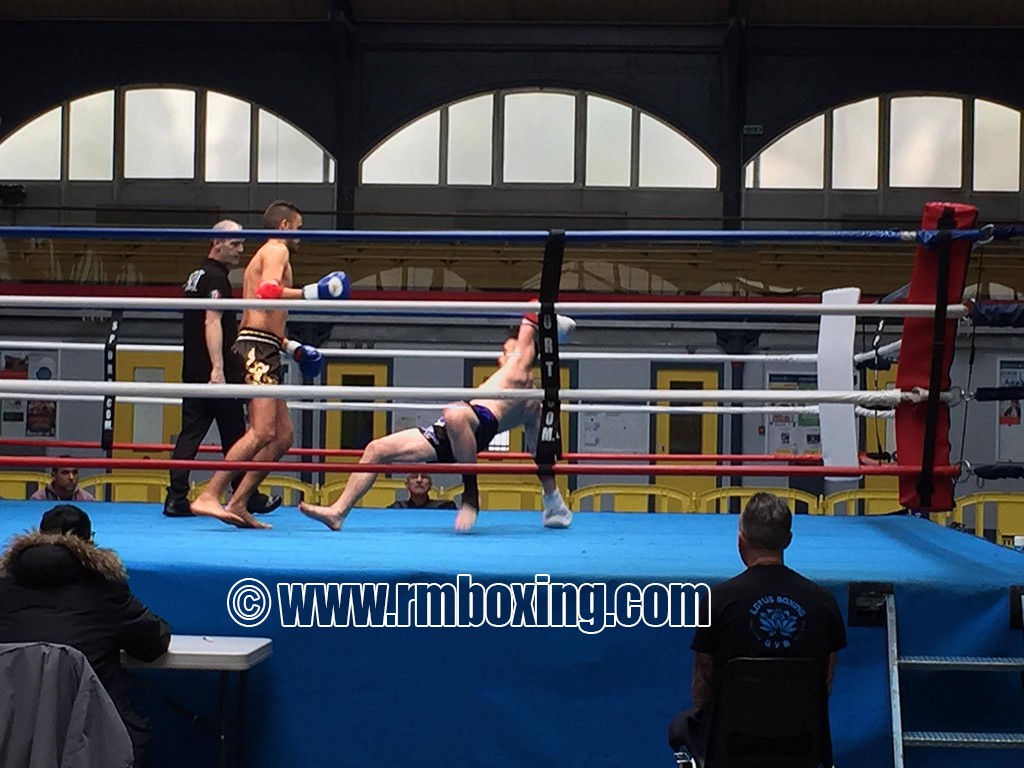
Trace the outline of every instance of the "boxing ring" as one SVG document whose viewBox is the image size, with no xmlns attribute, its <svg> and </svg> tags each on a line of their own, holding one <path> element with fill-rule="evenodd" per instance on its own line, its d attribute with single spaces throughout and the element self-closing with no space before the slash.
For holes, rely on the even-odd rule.
<svg viewBox="0 0 1024 768">
<path fill-rule="evenodd" d="M 208 517 L 167 519 L 155 504 L 86 502 L 99 545 L 117 549 L 127 565 L 135 593 L 182 634 L 269 636 L 274 642 L 273 658 L 251 672 L 247 766 L 287 765 L 671 766 L 665 734 L 668 721 L 689 702 L 692 626 L 681 626 L 658 599 L 672 585 L 713 585 L 743 570 L 736 551 L 736 516 L 725 514 L 622 514 L 577 511 L 570 530 L 542 529 L 537 511 L 484 509 L 471 535 L 456 534 L 448 511 L 355 508 L 338 534 L 286 506 L 269 516 L 272 530 L 240 530 Z M 1024 582 L 1022 556 L 945 526 L 955 480 L 965 469 L 949 461 L 948 411 L 965 398 L 948 380 L 954 322 L 967 315 L 956 276 L 974 243 L 992 234 L 962 221 L 958 229 L 937 229 L 941 209 L 918 232 L 857 235 L 917 245 L 919 255 L 908 304 L 863 305 L 854 289 L 841 289 L 812 304 L 748 304 L 739 311 L 763 317 L 822 317 L 818 352 L 794 359 L 817 363 L 819 389 L 810 392 L 561 389 L 543 371 L 541 388 L 491 395 L 544 400 L 545 414 L 596 409 L 652 412 L 760 414 L 777 410 L 780 399 L 822 419 L 821 457 L 765 455 L 612 455 L 562 452 L 559 434 L 532 454 L 508 454 L 477 465 L 381 465 L 379 471 L 471 472 L 524 477 L 544 468 L 556 475 L 768 477 L 813 476 L 839 482 L 877 474 L 899 477 L 901 505 L 919 513 L 872 516 L 797 514 L 785 563 L 833 592 L 848 624 L 849 647 L 841 652 L 830 705 L 836 766 L 893 764 L 885 627 L 872 626 L 856 596 L 861 584 L 891 585 L 900 613 L 900 649 L 912 654 L 1020 656 L 1021 632 L 1008 628 L 1008 589 Z M 986 678 L 981 685 L 935 672 L 904 688 L 904 729 L 1015 730 L 1020 713 L 999 706 L 1019 694 L 1019 681 Z M 154 719 L 153 766 L 195 763 L 208 753 L 203 732 L 167 703 L 170 699 L 194 714 L 212 715 L 218 702 L 197 676 L 140 673 L 135 693 L 138 709 Z M 182 396 L 247 396 L 247 385 L 204 386 L 106 381 L 3 380 L 2 395 L 70 402 L 178 402 Z M 303 384 L 274 388 L 294 409 L 429 409 L 476 393 L 469 388 L 339 387 Z M 426 607 L 420 627 L 367 607 L 366 584 L 395 596 L 407 585 L 442 585 L 472 603 L 472 585 L 496 591 L 491 625 L 444 626 L 445 614 Z M 894 391 L 853 391 L 853 316 L 907 318 L 899 350 L 900 378 Z M 113 450 L 154 451 L 165 446 L 117 445 L 107 429 L 95 443 L 50 442 L 50 455 L 12 455 L 18 441 L 0 441 L 0 468 L 46 468 L 68 447 L 105 455 L 60 460 L 59 464 L 94 469 L 223 468 L 219 457 L 178 463 L 167 459 L 112 457 Z M 540 291 L 541 320 L 563 311 L 584 324 L 588 314 L 718 317 L 738 311 L 727 304 L 559 302 L 548 278 Z M 301 314 L 458 312 L 512 318 L 538 303 L 481 302 L 449 304 L 359 300 L 311 309 L 300 302 L 260 302 Z M 160 311 L 203 307 L 202 300 L 0 296 L 0 307 Z M 547 627 L 526 612 L 514 619 L 503 600 L 532 584 L 538 594 L 554 582 L 576 597 L 575 623 Z M 870 463 L 857 447 L 857 418 L 894 417 L 900 451 L 894 464 Z M 234 468 L 316 473 L 343 478 L 353 466 L 315 460 L 345 453 L 329 447 L 294 449 L 286 462 L 238 462 Z M 42 503 L 2 500 L 0 530 L 5 539 L 38 524 Z M 947 750 L 910 750 L 906 765 L 960 765 L 963 756 Z M 781 239 L 785 233 L 642 233 L 644 237 Z M 952 276 L 931 258 L 932 236 L 945 231 L 953 258 Z M 648 593 L 655 595 L 639 621 L 616 596 Z M 976 765 L 1015 766 L 1020 753 L 985 751 Z M 152 236 L 209 239 L 209 231 L 160 231 Z M 555 346 L 553 362 L 588 354 Z M 367 237 L 366 233 L 299 233 L 302 237 Z M 266 606 L 256 605 L 252 579 L 267 589 Z M 218 300 L 211 308 L 251 307 L 255 302 Z M 844 233 L 801 233 L 805 239 L 841 239 Z M 549 233 L 519 233 L 528 242 L 548 242 Z M 597 243 L 603 233 L 564 233 Z M 95 236 L 124 237 L 122 230 L 101 230 Z M 398 239 L 411 233 L 374 233 Z"/>
<path fill-rule="evenodd" d="M 123 554 L 136 595 L 170 621 L 176 633 L 270 637 L 274 656 L 250 672 L 248 766 L 312 765 L 661 766 L 673 764 L 664 739 L 668 720 L 688 701 L 693 629 L 673 627 L 607 627 L 590 635 L 575 628 L 281 627 L 276 615 L 248 630 L 232 621 L 225 607 L 229 590 L 240 578 L 256 578 L 265 584 L 336 581 L 365 583 L 454 582 L 456 574 L 469 574 L 478 584 L 532 582 L 542 573 L 554 580 L 609 585 L 720 581 L 739 573 L 735 515 L 577 514 L 570 531 L 541 530 L 535 512 L 486 511 L 470 537 L 451 532 L 451 511 L 355 509 L 341 534 L 331 534 L 290 507 L 273 513 L 273 531 L 236 531 L 208 518 L 162 519 L 158 505 L 81 503 L 93 519 L 98 542 Z M 1007 584 L 1021 583 L 1020 554 L 912 516 L 833 517 L 798 515 L 786 563 L 830 589 L 847 617 L 851 582 L 892 582 L 899 602 L 901 646 L 909 652 L 1007 655 L 1020 654 L 1020 632 L 1007 630 Z M 837 765 L 891 765 L 885 629 L 853 627 L 836 673 L 831 708 Z M 973 691 L 948 674 L 932 688 L 909 692 L 907 727 L 1013 729 L 1016 712 L 962 703 L 1013 700 L 1020 683 L 988 675 L 986 691 Z M 168 707 L 147 685 L 133 691 L 141 711 L 154 718 L 154 766 L 193 764 L 215 754 L 213 738 Z M 185 673 L 149 673 L 144 681 L 191 710 L 212 718 L 218 704 L 208 676 Z M 37 524 L 44 504 L 4 501 L 0 521 L 3 538 Z M 1020 755 L 990 753 L 975 764 L 1011 766 Z M 927 752 L 931 765 L 963 759 Z"/>
</svg>

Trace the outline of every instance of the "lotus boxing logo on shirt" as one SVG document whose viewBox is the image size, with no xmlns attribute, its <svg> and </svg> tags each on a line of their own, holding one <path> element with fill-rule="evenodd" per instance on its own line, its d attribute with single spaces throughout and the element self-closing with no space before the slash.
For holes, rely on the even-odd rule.
<svg viewBox="0 0 1024 768">
<path fill-rule="evenodd" d="M 790 648 L 793 643 L 802 636 L 805 626 L 806 612 L 800 604 L 788 597 L 775 595 L 766 595 L 755 601 L 750 610 L 750 627 L 756 638 L 765 648 L 773 650 Z"/>
</svg>

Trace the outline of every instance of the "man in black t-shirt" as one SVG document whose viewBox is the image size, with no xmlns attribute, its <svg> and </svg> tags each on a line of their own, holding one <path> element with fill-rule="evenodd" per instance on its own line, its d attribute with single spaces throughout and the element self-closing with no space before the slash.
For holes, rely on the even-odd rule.
<svg viewBox="0 0 1024 768">
<path fill-rule="evenodd" d="M 432 479 L 430 475 L 420 472 L 409 474 L 404 482 L 409 495 L 408 500 L 397 500 L 388 506 L 389 508 L 402 509 L 456 509 L 455 502 L 448 500 L 432 500 L 429 495 L 432 488 Z"/>
<path fill-rule="evenodd" d="M 741 574 L 714 587 L 710 594 L 710 627 L 697 627 L 691 647 L 695 654 L 692 687 L 693 708 L 677 715 L 669 727 L 669 745 L 674 751 L 684 746 L 702 766 L 706 754 L 709 722 L 715 688 L 715 673 L 729 661 L 739 657 L 821 658 L 830 692 L 838 651 L 847 645 L 844 623 L 837 602 L 831 593 L 784 565 L 783 552 L 792 540 L 790 510 L 783 499 L 768 493 L 758 493 L 751 498 L 740 516 L 738 542 L 739 554 L 747 569 Z"/>
<path fill-rule="evenodd" d="M 183 337 L 182 382 L 204 384 L 243 384 L 244 371 L 242 359 L 231 350 L 238 332 L 238 321 L 234 311 L 186 310 L 183 314 Z M 243 400 L 233 399 L 182 398 L 182 425 L 171 459 L 193 460 L 212 423 L 216 420 L 224 454 L 247 431 Z M 185 298 L 230 299 L 234 291 L 228 277 L 230 269 L 239 264 L 244 242 L 240 239 L 214 240 L 204 263 L 190 275 L 184 286 Z M 187 494 L 189 493 L 189 470 L 172 470 L 163 514 L 173 517 L 192 516 Z M 281 498 L 255 493 L 247 505 L 250 513 L 269 512 L 281 504 Z M 213 229 L 227 232 L 238 231 L 243 228 L 233 220 L 222 220 Z M 231 485 L 236 488 L 243 474 L 238 472 Z"/>
</svg>

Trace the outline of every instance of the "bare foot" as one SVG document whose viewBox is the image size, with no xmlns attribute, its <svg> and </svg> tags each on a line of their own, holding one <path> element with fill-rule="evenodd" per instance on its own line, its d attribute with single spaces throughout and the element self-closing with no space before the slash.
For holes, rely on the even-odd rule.
<svg viewBox="0 0 1024 768">
<path fill-rule="evenodd" d="M 230 503 L 225 507 L 225 511 L 239 522 L 233 523 L 241 527 L 264 529 L 271 529 L 272 525 L 257 520 L 248 510 L 243 503 L 241 506 L 234 506 Z"/>
<path fill-rule="evenodd" d="M 305 502 L 300 502 L 298 506 L 300 511 L 307 516 L 322 523 L 334 531 L 340 531 L 342 527 L 346 515 L 333 507 L 327 506 L 312 505 Z"/>
<path fill-rule="evenodd" d="M 259 522 L 246 511 L 242 515 L 235 511 L 230 511 L 221 506 L 217 500 L 201 496 L 192 503 L 191 507 L 193 514 L 214 517 L 228 524 L 244 528 L 270 528 L 270 525 Z"/>
<path fill-rule="evenodd" d="M 469 505 L 463 504 L 460 508 L 455 521 L 455 527 L 458 532 L 467 532 L 473 528 L 476 522 L 478 515 L 478 509 Z"/>
</svg>

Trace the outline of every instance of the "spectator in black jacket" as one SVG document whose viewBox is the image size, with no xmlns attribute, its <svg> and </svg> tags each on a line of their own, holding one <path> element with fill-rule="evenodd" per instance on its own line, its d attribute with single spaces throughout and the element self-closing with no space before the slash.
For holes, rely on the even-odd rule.
<svg viewBox="0 0 1024 768">
<path fill-rule="evenodd" d="M 432 488 L 432 479 L 430 475 L 420 472 L 409 474 L 404 483 L 409 495 L 407 500 L 396 500 L 388 508 L 405 509 L 418 509 L 422 508 L 437 509 L 456 509 L 455 502 L 448 500 L 435 500 L 430 498 L 430 492 Z"/>
<path fill-rule="evenodd" d="M 0 643 L 49 642 L 72 646 L 85 655 L 117 707 L 131 739 L 136 758 L 135 768 L 142 767 L 150 728 L 134 711 L 128 699 L 126 676 L 120 662 L 121 649 L 144 661 L 154 661 L 167 650 L 172 632 L 168 623 L 147 609 L 130 591 L 124 566 L 114 551 L 94 546 L 90 517 L 75 505 L 58 505 L 44 514 L 38 531 L 15 537 L 0 558 Z"/>
</svg>

